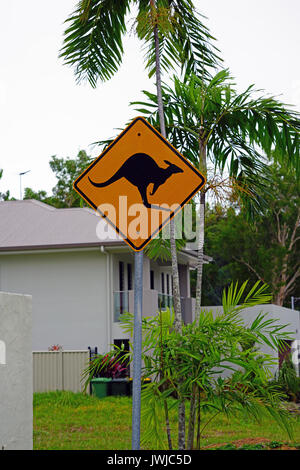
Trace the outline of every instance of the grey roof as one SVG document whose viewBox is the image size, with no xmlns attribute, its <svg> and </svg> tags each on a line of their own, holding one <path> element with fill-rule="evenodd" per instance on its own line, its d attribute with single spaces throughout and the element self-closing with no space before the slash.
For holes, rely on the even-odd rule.
<svg viewBox="0 0 300 470">
<path fill-rule="evenodd" d="M 116 244 L 124 243 L 116 234 L 114 230 L 93 210 L 86 208 L 78 208 L 58 209 L 35 200 L 24 200 L 22 201 L 8 201 L 0 202 L 0 251 L 6 251 L 26 249 L 33 249 L 94 246 L 111 243 Z M 107 233 L 107 238 L 105 235 L 105 229 Z"/>
<path fill-rule="evenodd" d="M 113 228 L 95 211 L 88 208 L 75 208 L 57 209 L 51 206 L 36 200 L 20 200 L 16 201 L 6 201 L 0 202 L 0 252 L 9 251 L 20 251 L 27 250 L 89 247 L 105 245 L 120 246 L 127 247 L 122 238 L 118 236 Z M 196 251 L 184 249 L 179 256 L 196 260 L 197 256 Z M 204 256 L 205 262 L 211 261 L 211 258 Z"/>
</svg>

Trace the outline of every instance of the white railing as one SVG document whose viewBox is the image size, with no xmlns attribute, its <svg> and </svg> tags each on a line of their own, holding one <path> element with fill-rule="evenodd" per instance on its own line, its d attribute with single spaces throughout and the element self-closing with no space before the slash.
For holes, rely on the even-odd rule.
<svg viewBox="0 0 300 470">
<path fill-rule="evenodd" d="M 158 308 L 162 310 L 167 310 L 165 309 L 170 308 L 170 310 L 173 306 L 173 296 L 169 294 L 161 293 L 159 291 L 158 296 Z"/>
</svg>

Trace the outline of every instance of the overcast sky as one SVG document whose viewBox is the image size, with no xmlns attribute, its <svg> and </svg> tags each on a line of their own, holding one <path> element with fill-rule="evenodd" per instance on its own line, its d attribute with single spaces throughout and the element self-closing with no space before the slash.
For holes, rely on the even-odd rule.
<svg viewBox="0 0 300 470">
<path fill-rule="evenodd" d="M 30 186 L 35 190 L 44 189 L 50 192 L 56 181 L 48 165 L 51 155 L 74 157 L 81 148 L 96 157 L 100 152 L 89 147 L 92 142 L 114 136 L 116 128 L 121 127 L 136 113 L 128 106 L 129 102 L 141 98 L 140 89 L 153 89 L 153 81 L 149 80 L 143 66 L 143 57 L 140 43 L 134 35 L 126 38 L 125 45 L 126 52 L 121 69 L 109 83 L 100 84 L 95 91 L 88 85 L 76 85 L 72 70 L 63 65 L 57 54 L 62 44 L 63 22 L 74 9 L 78 0 L 17 0 L 7 2 L 1 0 L 0 55 L 1 59 L 0 88 L 0 167 L 5 171 L 0 183 L 0 192 L 9 189 L 14 197 L 19 198 L 19 171 L 32 170 L 23 179 L 23 186 Z M 207 16 L 205 23 L 217 39 L 225 65 L 236 79 L 239 90 L 252 83 L 272 94 L 281 95 L 281 99 L 296 106 L 300 111 L 300 77 L 299 48 L 300 0 L 195 0 L 195 4 L 200 12 Z"/>
</svg>

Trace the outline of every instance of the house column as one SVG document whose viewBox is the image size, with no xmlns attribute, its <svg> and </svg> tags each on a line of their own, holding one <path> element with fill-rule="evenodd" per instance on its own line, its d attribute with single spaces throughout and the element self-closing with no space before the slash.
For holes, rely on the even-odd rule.
<svg viewBox="0 0 300 470">
<path fill-rule="evenodd" d="M 190 266 L 186 265 L 179 264 L 179 277 L 180 291 L 181 297 L 190 297 L 190 276 L 189 267 Z"/>
<path fill-rule="evenodd" d="M 143 261 L 143 288 L 147 290 L 150 289 L 150 259 L 145 255 L 144 254 Z"/>
<path fill-rule="evenodd" d="M 190 287 L 190 274 L 189 265 L 179 265 L 179 277 L 180 289 L 181 299 L 182 315 L 184 323 L 189 323 L 193 321 L 195 316 L 195 299 L 191 298 Z"/>
</svg>

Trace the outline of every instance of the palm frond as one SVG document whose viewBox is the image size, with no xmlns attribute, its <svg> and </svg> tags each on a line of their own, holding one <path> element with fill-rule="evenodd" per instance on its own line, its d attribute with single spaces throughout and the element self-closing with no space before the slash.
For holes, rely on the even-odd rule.
<svg viewBox="0 0 300 470">
<path fill-rule="evenodd" d="M 118 1 L 102 0 L 81 0 L 72 14 L 66 21 L 67 26 L 63 36 L 65 36 L 62 48 L 59 55 L 64 59 L 64 63 L 74 68 L 78 82 L 86 80 L 90 83 L 92 87 L 96 87 L 98 79 L 102 81 L 109 80 L 118 69 L 122 60 L 123 50 L 122 37 L 126 31 L 125 16 L 129 8 L 129 0 Z"/>
<path fill-rule="evenodd" d="M 209 70 L 214 68 L 222 61 L 218 55 L 218 50 L 213 43 L 215 40 L 207 28 L 202 21 L 203 16 L 197 13 L 191 0 L 157 0 L 155 10 L 151 9 L 150 2 L 143 0 L 139 0 L 139 14 L 137 18 L 137 33 L 139 38 L 145 40 L 145 54 L 146 64 L 149 71 L 149 77 L 155 73 L 156 60 L 155 62 L 155 46 L 153 34 L 153 29 L 156 24 L 158 29 L 160 48 L 161 68 L 169 73 L 170 69 L 174 69 L 180 68 L 182 74 L 187 77 L 192 73 L 197 73 L 204 77 L 210 77 Z"/>
</svg>

